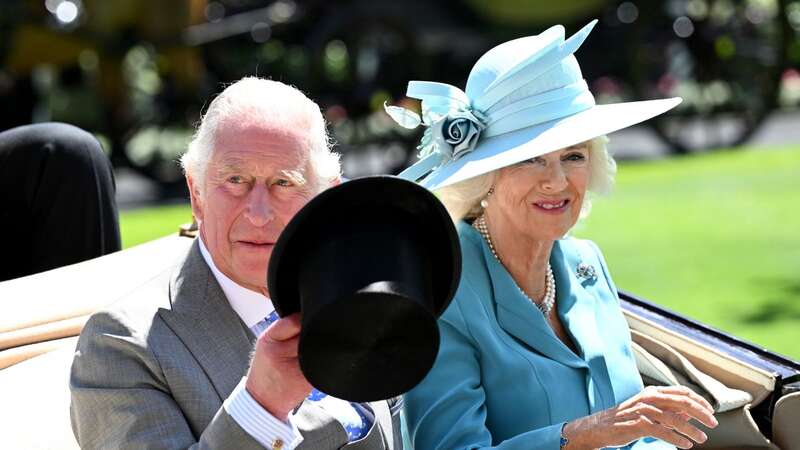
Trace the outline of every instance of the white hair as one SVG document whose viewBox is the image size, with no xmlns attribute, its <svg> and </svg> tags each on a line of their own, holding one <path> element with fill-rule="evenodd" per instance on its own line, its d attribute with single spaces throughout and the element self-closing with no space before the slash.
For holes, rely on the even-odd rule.
<svg viewBox="0 0 800 450">
<path fill-rule="evenodd" d="M 193 177 L 202 193 L 207 167 L 215 146 L 217 129 L 229 120 L 233 120 L 238 124 L 269 124 L 270 128 L 303 129 L 308 131 L 309 164 L 315 184 L 321 188 L 328 186 L 341 175 L 339 155 L 331 151 L 331 142 L 320 107 L 295 87 L 276 81 L 255 77 L 245 77 L 225 88 L 211 103 L 200 121 L 186 152 L 182 155 L 180 162 L 186 175 Z"/>
<path fill-rule="evenodd" d="M 458 223 L 461 219 L 473 219 L 483 214 L 483 209 L 480 204 L 495 183 L 499 169 L 437 190 L 436 194 L 443 203 L 454 222 Z M 587 216 L 591 209 L 591 199 L 589 194 L 606 195 L 611 192 L 617 170 L 616 162 L 607 150 L 608 137 L 600 136 L 589 141 L 589 168 L 590 172 L 587 193 L 584 197 L 580 216 L 581 220 Z"/>
</svg>

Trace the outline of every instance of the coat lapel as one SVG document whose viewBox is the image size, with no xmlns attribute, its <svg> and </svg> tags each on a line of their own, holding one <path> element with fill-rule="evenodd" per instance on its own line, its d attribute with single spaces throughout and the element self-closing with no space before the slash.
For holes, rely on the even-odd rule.
<svg viewBox="0 0 800 450">
<path fill-rule="evenodd" d="M 483 239 L 475 230 L 470 227 L 467 233 L 473 234 L 470 238 L 482 247 L 483 258 L 489 273 L 491 286 L 497 306 L 497 319 L 501 328 L 533 350 L 565 365 L 576 368 L 586 367 L 586 364 L 555 336 L 542 314 L 519 289 L 516 283 L 506 269 L 494 256 Z"/>
<path fill-rule="evenodd" d="M 563 241 L 556 241 L 551 254 L 551 264 L 556 282 L 558 310 L 562 322 L 578 349 L 581 357 L 589 367 L 587 375 L 587 391 L 589 395 L 589 402 L 593 413 L 615 405 L 613 392 L 608 375 L 605 356 L 605 343 L 596 316 L 597 309 L 603 307 L 593 292 L 597 279 L 579 279 L 576 274 L 576 269 L 583 259 L 575 248 L 580 243 L 572 241 L 575 245 L 566 246 Z M 584 262 L 596 265 L 594 260 Z M 596 267 L 599 273 L 601 267 Z"/>
<path fill-rule="evenodd" d="M 233 310 L 207 265 L 203 259 L 197 242 L 194 242 L 186 259 L 174 276 L 170 285 L 171 309 L 160 309 L 159 314 L 201 365 L 220 397 L 220 402 L 228 396 L 245 374 L 249 365 L 249 356 L 255 339 Z"/>
</svg>

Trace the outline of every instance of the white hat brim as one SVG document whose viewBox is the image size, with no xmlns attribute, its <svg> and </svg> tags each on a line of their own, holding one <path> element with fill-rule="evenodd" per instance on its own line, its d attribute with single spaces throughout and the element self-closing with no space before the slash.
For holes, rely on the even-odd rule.
<svg viewBox="0 0 800 450">
<path fill-rule="evenodd" d="M 665 99 L 611 104 L 594 106 L 582 112 L 560 119 L 481 140 L 473 151 L 454 161 L 449 162 L 436 170 L 433 174 L 421 183 L 426 188 L 433 190 L 447 186 L 554 151 L 584 142 L 642 122 L 668 111 L 682 102 L 681 98 Z"/>
</svg>

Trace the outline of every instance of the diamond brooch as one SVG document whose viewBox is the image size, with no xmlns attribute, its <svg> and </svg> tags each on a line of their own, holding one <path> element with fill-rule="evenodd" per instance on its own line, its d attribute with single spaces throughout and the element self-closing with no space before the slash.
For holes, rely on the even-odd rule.
<svg viewBox="0 0 800 450">
<path fill-rule="evenodd" d="M 579 279 L 588 280 L 596 280 L 597 276 L 596 269 L 592 265 L 581 262 L 578 265 L 576 269 L 576 274 Z"/>
</svg>

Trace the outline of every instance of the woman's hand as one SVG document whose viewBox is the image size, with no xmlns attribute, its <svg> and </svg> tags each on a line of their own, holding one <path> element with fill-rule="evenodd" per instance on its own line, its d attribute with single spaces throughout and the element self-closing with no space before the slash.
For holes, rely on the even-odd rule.
<svg viewBox="0 0 800 450">
<path fill-rule="evenodd" d="M 624 446 L 638 439 L 649 436 L 663 440 L 683 449 L 691 448 L 695 443 L 704 443 L 708 436 L 689 422 L 693 418 L 711 429 L 719 424 L 713 415 L 713 408 L 705 399 L 688 388 L 682 386 L 656 387 L 651 386 L 617 406 L 569 423 L 564 427 L 564 436 L 568 439 L 567 450 L 577 450 Z"/>
</svg>

